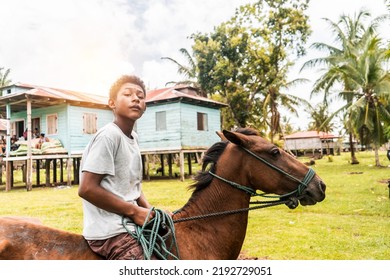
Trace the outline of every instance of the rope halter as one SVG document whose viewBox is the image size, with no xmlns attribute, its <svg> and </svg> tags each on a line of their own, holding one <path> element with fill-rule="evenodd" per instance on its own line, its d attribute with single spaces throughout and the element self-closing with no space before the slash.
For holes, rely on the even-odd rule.
<svg viewBox="0 0 390 280">
<path fill-rule="evenodd" d="M 315 175 L 315 171 L 311 168 L 309 168 L 304 178 L 301 180 L 295 177 L 276 166 L 266 160 L 258 155 L 247 149 L 243 147 L 240 147 L 245 151 L 258 160 L 262 162 L 271 168 L 279 172 L 289 178 L 299 183 L 298 187 L 294 191 L 281 195 L 270 195 L 263 193 L 258 193 L 252 188 L 245 186 L 239 184 L 226 179 L 210 171 L 208 171 L 210 175 L 236 188 L 244 191 L 252 196 L 259 196 L 267 198 L 277 198 L 281 199 L 284 198 L 289 197 L 296 194 L 297 197 L 301 196 L 308 185 Z"/>
</svg>

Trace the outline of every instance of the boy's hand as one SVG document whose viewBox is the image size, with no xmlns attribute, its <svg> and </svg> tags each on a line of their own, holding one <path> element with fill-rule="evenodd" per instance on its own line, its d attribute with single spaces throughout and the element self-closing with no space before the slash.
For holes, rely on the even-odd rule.
<svg viewBox="0 0 390 280">
<path fill-rule="evenodd" d="M 136 212 L 133 216 L 130 217 L 136 225 L 143 226 L 144 224 L 144 223 L 148 222 L 154 218 L 155 214 L 151 207 L 150 209 L 141 207 L 136 207 L 138 208 Z"/>
</svg>

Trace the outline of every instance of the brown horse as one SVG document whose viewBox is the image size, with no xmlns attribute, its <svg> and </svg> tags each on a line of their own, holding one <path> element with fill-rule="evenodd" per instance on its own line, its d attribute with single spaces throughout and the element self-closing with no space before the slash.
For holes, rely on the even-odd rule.
<svg viewBox="0 0 390 280">
<path fill-rule="evenodd" d="M 325 185 L 314 171 L 274 145 L 259 136 L 252 129 L 242 129 L 235 132 L 223 131 L 224 136 L 228 141 L 218 142 L 211 147 L 204 156 L 202 170 L 195 178 L 194 190 L 188 202 L 178 211 L 173 216 L 177 244 L 180 254 L 180 259 L 236 259 L 239 255 L 245 237 L 248 219 L 248 211 L 251 198 L 258 190 L 267 194 L 276 194 L 282 203 L 292 208 L 302 205 L 313 205 L 325 199 Z M 89 248 L 81 235 L 47 227 L 39 224 L 11 218 L 0 218 L 0 259 L 100 259 Z"/>
</svg>

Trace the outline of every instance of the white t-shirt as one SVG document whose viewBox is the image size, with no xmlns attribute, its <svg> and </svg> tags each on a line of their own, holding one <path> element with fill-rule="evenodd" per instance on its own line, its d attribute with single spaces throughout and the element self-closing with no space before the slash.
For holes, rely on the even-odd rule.
<svg viewBox="0 0 390 280">
<path fill-rule="evenodd" d="M 142 171 L 142 162 L 138 142 L 138 137 L 136 133 L 132 132 L 133 139 L 128 138 L 115 123 L 109 123 L 99 130 L 87 146 L 83 154 L 80 170 L 80 177 L 82 181 L 83 171 L 99 174 L 106 174 L 101 182 L 101 186 L 126 201 L 132 202 L 135 204 L 141 193 Z M 122 224 L 122 216 L 101 209 L 83 199 L 83 209 L 84 217 L 83 236 L 88 240 L 99 240 L 109 238 L 127 231 Z M 134 224 L 128 226 L 134 229 Z"/>
</svg>

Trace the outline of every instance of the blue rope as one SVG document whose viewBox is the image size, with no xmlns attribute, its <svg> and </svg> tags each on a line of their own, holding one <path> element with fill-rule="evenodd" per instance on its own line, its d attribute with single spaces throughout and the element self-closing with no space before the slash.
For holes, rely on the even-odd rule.
<svg viewBox="0 0 390 280">
<path fill-rule="evenodd" d="M 164 211 L 153 208 L 149 210 L 148 216 L 142 227 L 137 225 L 136 226 L 134 231 L 128 227 L 127 223 L 130 222 L 132 223 L 131 219 L 126 217 L 122 217 L 122 224 L 130 235 L 137 240 L 140 245 L 142 246 L 145 260 L 150 260 L 153 254 L 158 258 L 165 260 L 169 258 L 179 260 L 179 252 L 178 247 L 176 241 L 175 230 L 173 221 L 170 215 Z M 172 234 L 172 239 L 169 248 L 167 248 L 166 239 Z M 158 233 L 161 228 L 165 231 L 168 231 L 168 234 L 162 236 Z M 156 213 L 155 214 L 154 218 L 147 222 L 152 212 Z M 177 254 L 176 256 L 172 251 L 173 247 L 176 250 Z"/>
</svg>

